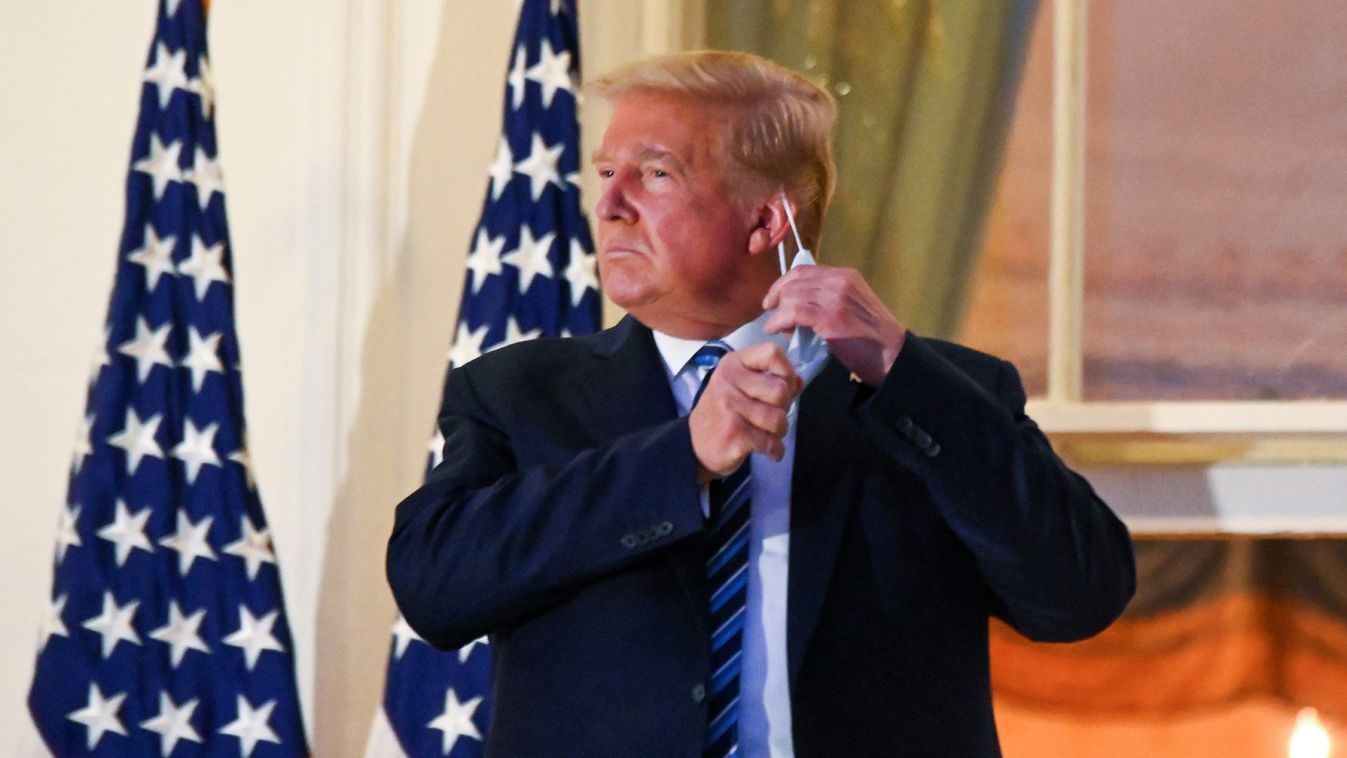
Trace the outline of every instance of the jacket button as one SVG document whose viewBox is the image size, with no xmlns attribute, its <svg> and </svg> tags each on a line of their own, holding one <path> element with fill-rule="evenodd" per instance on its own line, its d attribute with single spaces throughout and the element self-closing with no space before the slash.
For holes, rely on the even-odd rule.
<svg viewBox="0 0 1347 758">
<path fill-rule="evenodd" d="M 637 546 L 639 542 L 639 538 L 634 534 L 626 534 L 621 539 L 621 543 L 625 548 L 631 549 Z"/>
<path fill-rule="evenodd" d="M 666 536 L 672 533 L 673 529 L 673 526 L 671 522 L 666 521 L 660 523 L 657 527 L 657 532 L 658 536 Z"/>
<path fill-rule="evenodd" d="M 924 450 L 929 448 L 933 441 L 930 435 L 923 430 L 916 430 L 913 435 L 913 439 L 917 446 Z"/>
<path fill-rule="evenodd" d="M 940 453 L 941 448 L 938 443 L 933 443 L 923 450 L 927 457 L 934 458 Z"/>
<path fill-rule="evenodd" d="M 694 702 L 699 703 L 703 702 L 706 696 L 705 686 L 699 683 L 692 688 L 691 696 Z"/>
<path fill-rule="evenodd" d="M 896 424 L 897 429 L 906 436 L 909 436 L 913 428 L 913 421 L 908 417 L 905 416 L 900 418 Z"/>
</svg>

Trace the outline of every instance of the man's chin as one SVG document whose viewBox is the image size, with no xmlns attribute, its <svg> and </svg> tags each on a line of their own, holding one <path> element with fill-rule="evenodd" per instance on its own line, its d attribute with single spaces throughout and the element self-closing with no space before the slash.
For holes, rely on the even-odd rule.
<svg viewBox="0 0 1347 758">
<path fill-rule="evenodd" d="M 604 294 L 618 306 L 629 311 L 657 299 L 655 289 L 649 279 L 649 272 L 641 265 L 627 265 L 629 260 L 626 256 L 618 257 L 604 256 L 599 262 L 600 279 Z"/>
<path fill-rule="evenodd" d="M 602 285 L 604 293 L 613 303 L 630 313 L 639 310 L 655 302 L 657 298 L 650 288 L 642 286 L 622 286 L 621 282 L 611 285 L 605 280 Z M 615 276 L 613 280 L 619 280 Z"/>
</svg>

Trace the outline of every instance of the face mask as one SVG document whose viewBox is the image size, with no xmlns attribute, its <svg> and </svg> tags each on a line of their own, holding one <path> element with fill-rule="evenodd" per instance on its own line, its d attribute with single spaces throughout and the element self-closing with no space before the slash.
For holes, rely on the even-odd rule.
<svg viewBox="0 0 1347 758">
<path fill-rule="evenodd" d="M 793 367 L 806 386 L 821 372 L 829 356 L 826 342 L 807 327 L 797 327 L 792 334 L 786 354 Z M 797 245 L 797 252 L 790 265 L 791 269 L 800 266 L 815 265 L 815 260 L 811 252 L 803 246 L 790 203 L 783 190 L 781 194 L 789 223 Z M 778 246 L 778 255 L 782 276 L 787 273 L 784 239 Z M 792 405 L 788 413 L 788 418 L 792 423 L 798 415 L 798 398 Z"/>
</svg>

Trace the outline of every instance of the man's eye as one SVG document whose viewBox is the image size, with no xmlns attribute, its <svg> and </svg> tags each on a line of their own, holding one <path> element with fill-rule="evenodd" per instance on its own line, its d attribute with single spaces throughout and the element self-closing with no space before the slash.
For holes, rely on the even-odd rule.
<svg viewBox="0 0 1347 758">
<path fill-rule="evenodd" d="M 669 174 L 667 171 L 660 169 L 652 169 L 651 173 L 653 177 L 661 178 L 665 178 L 669 176 Z"/>
</svg>

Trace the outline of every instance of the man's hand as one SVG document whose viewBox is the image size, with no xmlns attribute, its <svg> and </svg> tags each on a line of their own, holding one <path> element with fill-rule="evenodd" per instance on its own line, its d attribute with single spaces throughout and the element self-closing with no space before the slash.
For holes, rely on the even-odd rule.
<svg viewBox="0 0 1347 758">
<path fill-rule="evenodd" d="M 728 352 L 719 362 L 689 419 L 694 454 L 699 464 L 699 482 L 703 484 L 734 472 L 750 454 L 761 451 L 779 461 L 785 452 L 783 440 L 788 428 L 787 412 L 791 403 L 804 386 L 781 349 L 774 344 L 764 343 L 739 351 Z"/>
<path fill-rule="evenodd" d="M 764 326 L 768 333 L 785 333 L 799 326 L 807 327 L 827 341 L 831 353 L 864 383 L 875 386 L 882 383 L 903 345 L 907 331 L 891 314 L 858 272 L 853 269 L 822 266 L 801 266 L 791 270 L 773 284 L 763 302 L 764 309 L 775 311 Z"/>
</svg>

